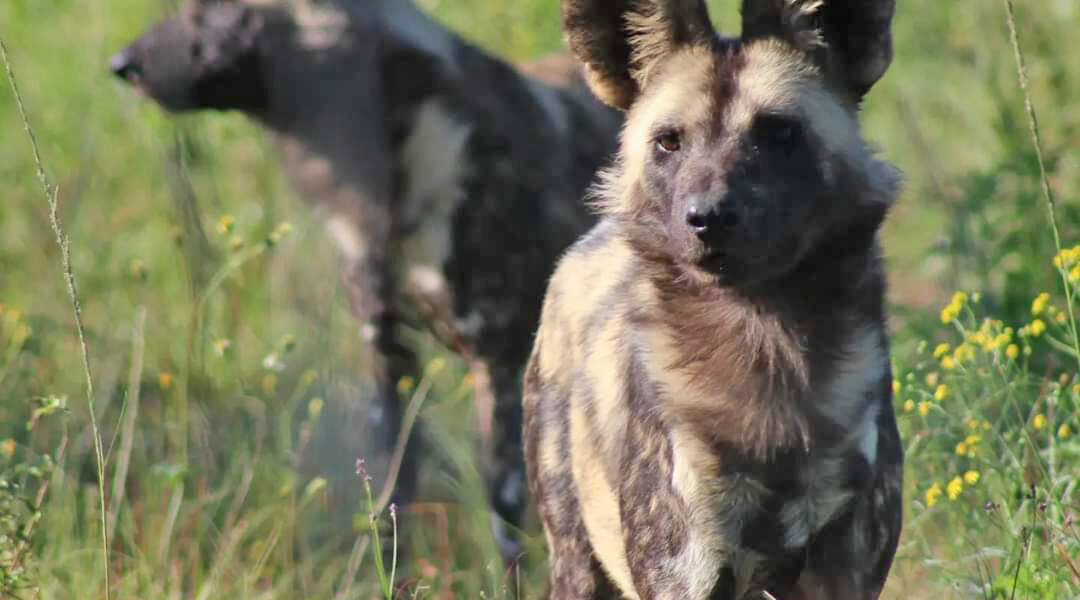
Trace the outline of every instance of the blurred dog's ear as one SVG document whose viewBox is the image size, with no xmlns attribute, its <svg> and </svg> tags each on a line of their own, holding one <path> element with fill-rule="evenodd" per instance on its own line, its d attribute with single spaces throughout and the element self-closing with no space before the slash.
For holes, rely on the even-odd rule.
<svg viewBox="0 0 1080 600">
<path fill-rule="evenodd" d="M 748 40 L 765 37 L 776 37 L 784 40 L 801 50 L 808 52 L 825 72 L 853 101 L 858 102 L 884 74 L 892 60 L 891 22 L 895 9 L 895 0 L 742 0 L 743 39 Z"/>
<path fill-rule="evenodd" d="M 585 66 L 587 79 L 591 89 L 605 103 L 621 109 L 629 108 L 647 83 L 651 72 L 672 52 L 689 45 L 708 45 L 716 38 L 703 0 L 562 0 L 562 20 L 565 36 L 570 49 Z"/>
</svg>

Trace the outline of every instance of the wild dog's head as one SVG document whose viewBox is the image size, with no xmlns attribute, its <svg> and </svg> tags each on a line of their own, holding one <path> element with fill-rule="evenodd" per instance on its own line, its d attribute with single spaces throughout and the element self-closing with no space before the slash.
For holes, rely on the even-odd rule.
<svg viewBox="0 0 1080 600">
<path fill-rule="evenodd" d="M 890 26 L 895 0 L 743 0 L 743 30 L 740 38 L 719 37 L 713 30 L 703 0 L 563 0 L 563 24 L 570 47 L 586 66 L 590 86 L 603 101 L 629 112 L 616 165 L 603 175 L 595 193 L 601 210 L 619 219 L 635 246 L 700 281 L 747 287 L 778 281 L 817 251 L 835 253 L 853 245 L 870 245 L 898 188 L 899 175 L 890 166 L 876 160 L 858 133 L 857 109 L 863 96 L 884 73 L 891 59 Z"/>
<path fill-rule="evenodd" d="M 265 102 L 265 88 L 258 62 L 255 42 L 265 22 L 262 14 L 242 0 L 189 0 L 180 15 L 164 19 L 125 49 L 113 57 L 110 66 L 112 71 L 169 110 L 180 111 L 206 108 L 259 110 Z"/>
</svg>

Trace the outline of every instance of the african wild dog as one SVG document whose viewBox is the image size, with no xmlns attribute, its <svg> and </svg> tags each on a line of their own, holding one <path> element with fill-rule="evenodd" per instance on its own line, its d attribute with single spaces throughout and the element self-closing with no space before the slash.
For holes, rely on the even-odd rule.
<svg viewBox="0 0 1080 600">
<path fill-rule="evenodd" d="M 891 59 L 892 0 L 744 0 L 741 38 L 722 38 L 713 31 L 703 0 L 563 0 L 563 23 L 570 46 L 587 67 L 589 81 L 600 98 L 628 112 L 617 160 L 601 175 L 594 197 L 605 218 L 562 258 L 547 292 L 540 328 L 525 375 L 524 430 L 530 489 L 538 504 L 551 554 L 551 596 L 561 599 L 621 596 L 646 599 L 784 599 L 873 599 L 880 593 L 896 548 L 901 522 L 901 447 L 893 413 L 877 232 L 899 188 L 899 172 L 874 157 L 858 133 L 857 110 L 862 97 L 883 74 Z"/>
<path fill-rule="evenodd" d="M 525 479 L 520 447 L 519 370 L 526 360 L 541 306 L 544 286 L 559 254 L 593 222 L 580 199 L 596 168 L 613 152 L 621 114 L 596 101 L 582 82 L 576 62 L 548 59 L 530 67 L 533 78 L 472 46 L 423 14 L 409 0 L 189 0 L 179 16 L 164 20 L 112 59 L 112 70 L 169 110 L 239 109 L 273 131 L 290 180 L 301 196 L 322 211 L 342 254 L 354 312 L 360 320 L 375 324 L 376 343 L 386 360 L 379 374 L 387 448 L 396 440 L 401 413 L 393 383 L 419 369 L 399 335 L 401 322 L 415 320 L 487 363 L 496 399 L 496 436 L 493 492 L 496 509 L 511 523 L 519 523 L 525 501 Z M 416 470 L 406 465 L 397 488 L 402 499 L 412 496 Z"/>
</svg>

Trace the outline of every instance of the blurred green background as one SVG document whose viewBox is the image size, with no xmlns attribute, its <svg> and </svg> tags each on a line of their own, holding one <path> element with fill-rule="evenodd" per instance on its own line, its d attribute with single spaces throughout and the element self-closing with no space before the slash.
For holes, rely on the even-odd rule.
<svg viewBox="0 0 1080 600">
<path fill-rule="evenodd" d="M 68 234 L 84 312 L 102 436 L 110 457 L 105 486 L 111 491 L 119 455 L 129 461 L 110 557 L 116 594 L 134 598 L 369 598 L 378 592 L 370 555 L 349 555 L 367 531 L 365 505 L 341 505 L 361 485 L 321 428 L 364 390 L 365 353 L 338 282 L 338 261 L 315 216 L 287 187 L 266 133 L 239 114 L 167 115 L 108 75 L 107 59 L 177 3 L 142 0 L 6 0 L 0 4 L 0 24 L 49 175 L 59 185 L 60 215 Z M 1028 320 L 1033 296 L 1045 290 L 1060 296 L 1061 280 L 1049 264 L 1055 252 L 1006 25 L 1003 1 L 898 0 L 893 67 L 867 99 L 864 134 L 906 173 L 906 186 L 883 236 L 891 281 L 890 310 L 898 373 L 916 361 L 919 345 L 942 337 L 939 309 L 957 289 L 980 292 L 981 311 L 1013 324 Z M 0 209 L 0 469 L 0 561 L 21 598 L 102 598 L 96 479 L 79 352 L 47 206 L 12 97 L 5 85 L 0 97 L 0 177 L 6 186 Z M 421 530 L 404 566 L 409 597 L 515 597 L 520 588 L 538 589 L 543 564 L 526 572 L 501 570 L 488 535 L 470 430 L 473 408 L 460 361 L 418 331 L 415 338 L 433 364 L 415 377 L 434 386 L 421 418 L 441 459 L 427 467 L 426 485 L 438 501 L 401 515 L 402 526 Z M 1016 17 L 1065 243 L 1080 241 L 1080 153 L 1080 4 L 1072 0 L 1020 1 Z M 507 59 L 525 60 L 562 49 L 556 0 L 421 0 L 420 6 L 469 40 Z M 990 597 L 950 574 L 961 555 L 933 550 L 943 541 L 927 535 L 902 547 L 888 597 Z M 712 13 L 721 30 L 737 30 L 736 2 L 713 0 Z M 1055 380 L 1062 361 L 1045 360 L 1038 375 Z M 124 433 L 127 405 L 138 390 L 138 413 Z M 286 221 L 293 231 L 271 246 L 264 241 Z M 542 539 L 535 538 L 529 552 L 541 553 Z M 356 531 L 331 525 L 355 520 Z M 1076 512 L 1075 492 L 1062 500 Z M 50 468 L 62 449 L 62 468 Z"/>
</svg>

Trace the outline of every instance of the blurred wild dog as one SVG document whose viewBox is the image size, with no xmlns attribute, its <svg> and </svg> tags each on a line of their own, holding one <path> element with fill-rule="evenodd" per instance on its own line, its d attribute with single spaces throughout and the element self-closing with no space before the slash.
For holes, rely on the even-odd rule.
<svg viewBox="0 0 1080 600">
<path fill-rule="evenodd" d="M 593 223 L 580 198 L 596 170 L 614 149 L 621 114 L 596 101 L 584 84 L 575 61 L 550 58 L 529 67 L 533 78 L 472 46 L 422 13 L 409 0 L 189 0 L 178 16 L 163 20 L 111 60 L 112 71 L 170 111 L 213 109 L 242 111 L 273 132 L 288 175 L 299 194 L 324 214 L 341 253 L 353 311 L 368 327 L 385 362 L 378 370 L 382 422 L 373 429 L 383 432 L 389 449 L 397 438 L 402 411 L 394 387 L 400 377 L 420 370 L 398 334 L 402 321 L 417 321 L 487 364 L 496 398 L 496 435 L 493 491 L 496 510 L 513 524 L 519 523 L 525 500 L 524 464 L 520 446 L 519 370 L 526 360 L 542 302 L 544 286 L 559 254 Z M 416 469 L 407 463 L 398 482 L 399 500 L 412 497 Z"/>
<path fill-rule="evenodd" d="M 896 549 L 901 523 L 901 446 L 891 405 L 891 378 L 883 306 L 884 280 L 876 235 L 899 189 L 899 172 L 875 158 L 858 132 L 859 102 L 890 64 L 893 0 L 744 0 L 741 37 L 720 37 L 713 30 L 703 0 L 563 0 L 563 23 L 570 46 L 587 68 L 588 80 L 600 98 L 628 113 L 616 163 L 603 172 L 593 194 L 604 219 L 562 258 L 547 292 L 540 329 L 525 375 L 525 443 L 531 493 L 538 502 L 550 552 L 552 598 L 733 599 L 872 599 L 879 595 Z"/>
</svg>

